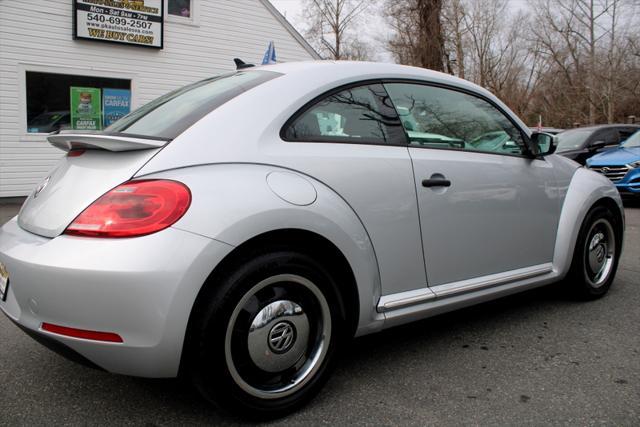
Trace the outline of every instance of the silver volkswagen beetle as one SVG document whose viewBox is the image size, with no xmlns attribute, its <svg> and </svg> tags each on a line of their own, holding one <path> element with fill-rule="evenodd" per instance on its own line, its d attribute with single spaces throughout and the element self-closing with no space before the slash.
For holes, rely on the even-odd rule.
<svg viewBox="0 0 640 427">
<path fill-rule="evenodd" d="M 331 372 L 341 347 L 350 338 L 558 281 L 575 296 L 588 299 L 603 296 L 612 284 L 621 252 L 624 220 L 619 194 L 608 179 L 556 154 L 553 136 L 532 132 L 495 96 L 472 83 L 433 71 L 389 64 L 310 62 L 246 68 L 187 86 L 151 102 L 98 133 L 63 132 L 49 137 L 50 143 L 68 153 L 27 199 L 18 215 L 0 230 L 0 309 L 22 329 L 50 347 L 110 372 L 143 377 L 189 377 L 208 401 L 241 414 L 271 418 L 292 411 L 316 394 Z"/>
</svg>

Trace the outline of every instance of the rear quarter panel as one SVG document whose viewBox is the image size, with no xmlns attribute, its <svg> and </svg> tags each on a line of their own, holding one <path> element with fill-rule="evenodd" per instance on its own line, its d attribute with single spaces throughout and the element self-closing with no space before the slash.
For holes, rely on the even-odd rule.
<svg viewBox="0 0 640 427">
<path fill-rule="evenodd" d="M 360 309 L 358 335 L 374 331 L 382 327 L 383 316 L 374 311 L 381 292 L 380 277 L 375 252 L 367 232 L 357 216 L 345 201 L 329 188 L 307 176 L 280 167 L 254 164 L 217 164 L 178 169 L 150 175 L 144 178 L 174 179 L 186 184 L 192 191 L 192 205 L 186 214 L 172 227 L 208 237 L 235 246 L 239 245 L 260 234 L 281 229 L 300 229 L 316 233 L 331 241 L 342 253 L 348 261 L 357 283 Z M 296 204 L 293 197 L 288 201 L 274 192 L 267 182 L 267 176 L 274 172 L 293 174 L 311 183 L 316 193 L 315 199 L 310 203 L 308 198 L 305 205 Z"/>
</svg>

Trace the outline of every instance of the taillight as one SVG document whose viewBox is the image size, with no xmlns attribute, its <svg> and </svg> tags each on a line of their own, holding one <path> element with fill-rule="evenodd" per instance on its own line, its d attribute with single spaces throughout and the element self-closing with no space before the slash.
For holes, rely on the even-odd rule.
<svg viewBox="0 0 640 427">
<path fill-rule="evenodd" d="M 74 149 L 67 152 L 67 157 L 78 157 L 85 153 L 86 150 L 82 149 Z"/>
<path fill-rule="evenodd" d="M 169 180 L 139 180 L 127 182 L 109 191 L 94 202 L 81 213 L 65 230 L 65 234 L 80 236 L 101 237 L 108 237 L 112 238 L 141 236 L 157 232 L 170 226 L 180 219 L 188 209 L 191 201 L 191 192 L 184 184 Z"/>
</svg>

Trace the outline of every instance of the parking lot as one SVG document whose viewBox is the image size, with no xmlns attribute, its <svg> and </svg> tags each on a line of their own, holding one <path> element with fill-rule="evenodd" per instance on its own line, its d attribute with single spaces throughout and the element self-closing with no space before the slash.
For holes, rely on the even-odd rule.
<svg viewBox="0 0 640 427">
<path fill-rule="evenodd" d="M 602 300 L 584 303 L 563 299 L 549 289 L 537 290 L 357 339 L 350 346 L 334 375 L 320 395 L 300 412 L 273 424 L 384 425 L 460 425 L 464 424 L 507 425 L 571 424 L 576 425 L 638 425 L 640 421 L 640 203 L 635 203 L 626 209 L 627 226 L 624 252 L 612 291 Z M 0 425 L 60 425 L 64 424 L 127 425 L 237 424 L 241 422 L 211 408 L 187 385 L 177 380 L 153 380 L 118 376 L 76 365 L 40 346 L 0 315 Z M 17 204 L 0 205 L 0 224 L 17 212 Z"/>
</svg>

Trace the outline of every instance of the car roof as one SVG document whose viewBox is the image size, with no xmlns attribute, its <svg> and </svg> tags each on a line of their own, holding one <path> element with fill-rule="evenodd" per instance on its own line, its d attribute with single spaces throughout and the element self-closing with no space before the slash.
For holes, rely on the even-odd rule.
<svg viewBox="0 0 640 427">
<path fill-rule="evenodd" d="M 629 128 L 640 129 L 640 125 L 634 124 L 606 124 L 602 125 L 599 125 L 580 127 L 568 129 L 563 132 L 578 131 L 595 131 L 603 129 L 616 128 Z"/>
<path fill-rule="evenodd" d="M 387 75 L 391 78 L 403 78 L 446 82 L 455 86 L 464 87 L 495 98 L 488 90 L 469 81 L 445 73 L 418 67 L 388 63 L 361 61 L 348 61 L 318 60 L 313 61 L 287 62 L 261 66 L 252 69 L 278 72 L 289 75 L 302 74 L 313 71 L 326 70 L 337 80 L 352 77 L 365 77 L 370 74 Z"/>
<path fill-rule="evenodd" d="M 260 66 L 251 69 L 277 72 L 283 74 L 285 79 L 278 78 L 266 83 L 266 85 L 276 85 L 281 79 L 293 83 L 305 83 L 307 88 L 311 85 L 326 85 L 331 84 L 337 87 L 341 85 L 370 80 L 414 80 L 454 87 L 480 95 L 490 100 L 508 113 L 521 129 L 531 132 L 524 122 L 510 110 L 508 106 L 488 90 L 469 81 L 444 73 L 423 68 L 389 63 L 385 63 L 361 61 L 345 61 L 322 60 L 318 61 L 311 61 L 291 62 Z"/>
<path fill-rule="evenodd" d="M 194 153 L 202 153 L 196 161 L 201 162 L 218 162 L 227 160 L 253 162 L 264 162 L 265 153 L 275 150 L 287 149 L 281 144 L 280 132 L 295 115 L 307 106 L 336 89 L 361 83 L 390 80 L 407 81 L 450 87 L 481 96 L 495 104 L 528 136 L 531 131 L 505 104 L 487 90 L 465 80 L 439 72 L 415 67 L 381 63 L 342 61 L 310 61 L 286 63 L 252 67 L 238 72 L 272 72 L 280 75 L 242 93 L 207 114 L 183 132 L 162 151 L 161 155 L 143 169 L 147 171 L 157 168 L 167 169 L 184 166 L 183 159 Z M 216 129 L 217 139 L 234 141 L 233 144 L 220 144 L 216 150 L 210 150 L 211 129 Z M 239 116 L 252 118 L 251 126 L 239 126 Z"/>
</svg>

